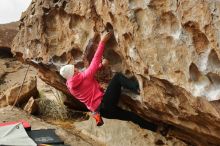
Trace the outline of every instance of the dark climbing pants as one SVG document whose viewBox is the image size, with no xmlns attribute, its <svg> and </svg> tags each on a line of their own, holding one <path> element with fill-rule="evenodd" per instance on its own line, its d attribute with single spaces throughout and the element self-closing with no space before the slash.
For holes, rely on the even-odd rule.
<svg viewBox="0 0 220 146">
<path fill-rule="evenodd" d="M 146 129 L 150 129 L 151 130 L 156 131 L 156 125 L 153 124 L 146 121 L 134 113 L 129 111 L 124 110 L 117 106 L 121 93 L 121 87 L 128 89 L 134 92 L 138 92 L 136 91 L 140 89 L 139 88 L 138 82 L 127 78 L 123 75 L 121 73 L 117 73 L 112 79 L 105 93 L 101 104 L 99 108 L 101 115 L 106 118 L 113 119 L 118 119 L 127 121 L 131 121 L 137 124 L 141 127 Z"/>
</svg>

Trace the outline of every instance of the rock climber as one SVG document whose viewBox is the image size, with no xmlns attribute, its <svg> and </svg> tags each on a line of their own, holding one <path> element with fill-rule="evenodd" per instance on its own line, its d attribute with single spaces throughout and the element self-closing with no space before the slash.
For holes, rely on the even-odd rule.
<svg viewBox="0 0 220 146">
<path fill-rule="evenodd" d="M 103 66 L 108 64 L 107 60 L 102 61 L 102 57 L 106 43 L 112 37 L 112 32 L 108 32 L 101 36 L 101 40 L 91 62 L 89 66 L 86 70 L 81 72 L 73 65 L 68 64 L 60 68 L 60 72 L 61 76 L 67 80 L 66 84 L 69 90 L 73 96 L 86 105 L 86 106 L 92 113 L 92 115 L 96 122 L 96 125 L 99 126 L 103 125 L 104 123 L 101 116 L 108 118 L 114 118 L 128 121 L 132 121 L 137 124 L 144 128 L 146 126 L 144 121 L 139 119 L 141 118 L 134 113 L 124 110 L 117 106 L 121 92 L 121 87 L 129 89 L 135 93 L 139 94 L 139 86 L 137 81 L 129 79 L 120 73 L 116 73 L 110 82 L 105 92 L 101 87 L 98 82 L 94 77 L 97 71 Z"/>
</svg>

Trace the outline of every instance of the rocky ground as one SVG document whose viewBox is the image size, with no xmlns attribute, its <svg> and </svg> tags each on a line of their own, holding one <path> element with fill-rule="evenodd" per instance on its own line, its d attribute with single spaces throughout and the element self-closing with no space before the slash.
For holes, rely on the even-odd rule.
<svg viewBox="0 0 220 146">
<path fill-rule="evenodd" d="M 11 108 L 13 107 L 9 106 L 8 107 L 0 108 L 1 117 L 0 120 L 1 124 L 2 122 L 13 121 L 18 121 L 19 119 L 23 119 L 29 122 L 31 125 L 32 130 L 41 129 L 56 129 L 56 133 L 60 136 L 61 140 L 62 138 L 65 142 L 65 144 L 68 144 L 72 146 L 76 145 L 81 146 L 104 145 L 100 143 L 96 141 L 95 141 L 88 137 L 83 135 L 76 131 L 74 127 L 71 124 L 71 122 L 62 122 L 62 125 L 66 125 L 64 127 L 52 125 L 47 123 L 41 119 L 30 115 L 24 112 L 24 111 L 17 108 L 14 108 L 12 111 Z"/>
<path fill-rule="evenodd" d="M 18 121 L 20 119 L 24 119 L 31 124 L 33 130 L 40 129 L 56 129 L 56 133 L 63 141 L 64 139 L 65 144 L 68 144 L 72 146 L 76 145 L 79 146 L 100 146 L 104 145 L 111 146 L 131 146 L 135 145 L 140 146 L 142 145 L 153 146 L 161 145 L 166 146 L 184 146 L 188 145 L 172 137 L 165 137 L 151 131 L 142 129 L 132 123 L 124 121 L 116 120 L 112 120 L 104 119 L 105 125 L 102 127 L 96 127 L 94 121 L 91 119 L 79 122 L 75 121 L 67 120 L 63 121 L 57 120 L 47 120 L 47 122 L 39 118 L 32 116 L 17 108 L 11 110 L 11 106 L 7 106 L 9 107 L 0 108 L 0 113 L 1 115 L 0 122 L 14 121 Z"/>
</svg>

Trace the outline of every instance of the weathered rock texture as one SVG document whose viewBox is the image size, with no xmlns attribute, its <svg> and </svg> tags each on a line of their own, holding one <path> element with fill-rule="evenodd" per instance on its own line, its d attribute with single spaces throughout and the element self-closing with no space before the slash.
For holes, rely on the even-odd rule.
<svg viewBox="0 0 220 146">
<path fill-rule="evenodd" d="M 18 22 L 14 22 L 12 23 L 4 24 L 0 24 L 0 48 L 11 48 L 11 46 L 12 42 L 18 31 L 17 26 L 18 28 Z"/>
<path fill-rule="evenodd" d="M 4 107 L 8 105 L 13 105 L 17 98 L 17 102 L 16 104 L 21 106 L 23 104 L 28 102 L 28 101 L 31 97 L 32 96 L 36 97 L 38 92 L 37 89 L 36 78 L 30 78 L 30 79 L 23 84 L 24 85 L 19 84 L 15 85 L 11 88 L 8 89 L 5 93 L 0 96 L 0 107 Z M 22 85 L 22 89 L 21 87 Z"/>
<path fill-rule="evenodd" d="M 115 1 L 111 0 L 83 0 L 79 1 L 61 0 L 33 0 L 30 6 L 21 18 L 20 29 L 18 34 L 14 40 L 13 51 L 19 57 L 21 57 L 41 70 L 43 79 L 50 84 L 68 94 L 69 94 L 63 83 L 63 80 L 58 76 L 56 71 L 63 65 L 69 63 L 73 63 L 83 68 L 83 57 L 89 47 L 94 48 L 99 37 L 99 33 L 105 30 L 114 30 L 114 36 L 106 46 L 105 57 L 110 60 L 113 70 L 121 71 L 129 75 L 135 75 L 140 84 L 142 94 L 133 101 L 130 100 L 124 101 L 128 107 L 144 117 L 152 120 L 169 124 L 179 137 L 198 145 L 216 145 L 220 143 L 220 118 L 219 113 L 214 106 L 204 99 L 215 100 L 220 99 L 220 92 L 219 88 L 220 82 L 220 62 L 219 57 L 220 53 L 219 46 L 220 40 L 219 36 L 220 30 L 220 2 L 216 1 L 200 0 L 119 0 Z M 47 65 L 47 68 L 41 64 Z"/>
<path fill-rule="evenodd" d="M 181 87 L 175 86 L 168 82 L 169 81 L 158 79 L 153 77 L 148 81 L 144 81 L 145 88 L 144 89 L 144 99 L 139 99 L 142 97 L 133 97 L 133 100 L 126 95 L 127 93 L 122 96 L 122 102 L 126 105 L 131 109 L 143 117 L 150 119 L 155 122 L 163 122 L 168 124 L 169 130 L 169 134 L 180 138 L 196 145 L 202 145 L 207 146 L 212 144 L 217 145 L 220 143 L 219 135 L 220 129 L 219 123 L 220 119 L 219 113 L 213 105 L 203 99 L 193 97 Z M 132 101 L 135 100 L 136 102 Z"/>
<path fill-rule="evenodd" d="M 24 111 L 25 111 L 29 114 L 36 114 L 38 111 L 38 106 L 36 102 L 32 96 L 28 101 L 27 103 L 24 107 Z"/>
</svg>

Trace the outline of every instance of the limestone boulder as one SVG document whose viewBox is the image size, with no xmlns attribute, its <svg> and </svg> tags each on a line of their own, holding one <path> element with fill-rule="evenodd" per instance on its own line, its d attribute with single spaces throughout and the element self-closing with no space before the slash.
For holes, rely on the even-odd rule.
<svg viewBox="0 0 220 146">
<path fill-rule="evenodd" d="M 123 0 L 115 2 L 113 1 L 70 1 L 63 0 L 55 1 L 42 0 L 38 1 L 34 0 L 28 9 L 22 16 L 20 21 L 18 34 L 15 38 L 12 47 L 13 52 L 19 56 L 21 56 L 25 59 L 31 59 L 36 62 L 42 62 L 45 64 L 54 64 L 58 70 L 63 65 L 69 63 L 77 63 L 81 61 L 88 47 L 95 48 L 100 38 L 99 34 L 105 30 L 114 30 L 114 36 L 107 45 L 104 56 L 111 61 L 112 67 L 118 71 L 127 72 L 133 74 L 139 74 L 145 77 L 149 75 L 166 80 L 185 89 L 196 97 L 201 96 L 209 100 L 215 100 L 219 99 L 220 92 L 216 86 L 219 85 L 218 78 L 219 80 L 219 28 L 220 2 L 216 1 L 185 0 L 181 1 L 169 0 L 157 0 L 139 1 L 135 0 L 127 1 Z"/>
<path fill-rule="evenodd" d="M 33 97 L 31 97 L 26 104 L 24 108 L 24 112 L 25 111 L 29 114 L 36 114 L 38 111 L 38 106 L 36 102 Z"/>
<path fill-rule="evenodd" d="M 35 77 L 31 77 L 25 82 L 24 83 L 22 87 L 21 92 L 20 91 L 21 85 L 22 84 L 16 84 L 12 87 L 5 91 L 3 95 L 0 98 L 0 107 L 4 107 L 8 105 L 13 105 L 15 100 L 18 98 L 17 102 L 16 106 L 17 105 L 21 106 L 27 102 L 28 102 L 29 98 L 33 97 L 37 97 L 38 92 L 37 89 L 36 79 Z M 20 92 L 20 96 L 19 93 L 19 91 Z M 19 95 L 19 99 L 18 97 Z"/>
<path fill-rule="evenodd" d="M 160 124 L 162 122 L 166 123 L 166 126 L 169 126 L 168 135 L 172 135 L 183 140 L 196 145 L 218 145 L 220 142 L 219 136 L 220 128 L 219 124 L 220 120 L 220 115 L 219 108 L 217 108 L 218 103 L 211 103 L 204 99 L 200 98 L 194 98 L 190 93 L 185 91 L 181 88 L 173 85 L 165 80 L 158 79 L 152 77 L 151 80 L 144 81 L 145 86 L 142 95 L 137 95 L 127 92 L 123 92 L 123 95 L 121 101 L 125 109 L 130 109 L 138 114 L 142 117 L 152 122 Z"/>
<path fill-rule="evenodd" d="M 65 85 L 65 80 L 57 74 L 61 66 L 70 63 L 77 65 L 81 69 L 87 66 L 83 62 L 88 50 L 94 49 L 100 39 L 100 34 L 106 30 L 113 30 L 114 35 L 106 45 L 104 57 L 110 60 L 112 72 L 120 71 L 129 76 L 132 76 L 138 80 L 140 87 L 141 95 L 133 99 L 131 94 L 122 99 L 123 106 L 127 106 L 126 108 L 132 110 L 146 119 L 159 124 L 162 123 L 170 126 L 175 136 L 196 145 L 218 145 L 220 142 L 219 124 L 220 120 L 218 106 L 214 105 L 209 102 L 220 99 L 220 92 L 219 88 L 220 82 L 219 38 L 220 28 L 220 1 L 183 0 L 179 1 L 173 0 L 120 0 L 116 1 L 108 0 L 103 1 L 85 0 L 77 1 L 59 0 L 33 0 L 26 12 L 22 16 L 20 22 L 19 31 L 13 42 L 12 49 L 13 53 L 28 63 L 39 69 L 40 76 L 44 81 L 68 95 L 70 95 Z M 84 107 L 75 100 L 75 107 L 79 109 Z M 87 59 L 90 60 L 92 53 L 88 53 Z"/>
</svg>

